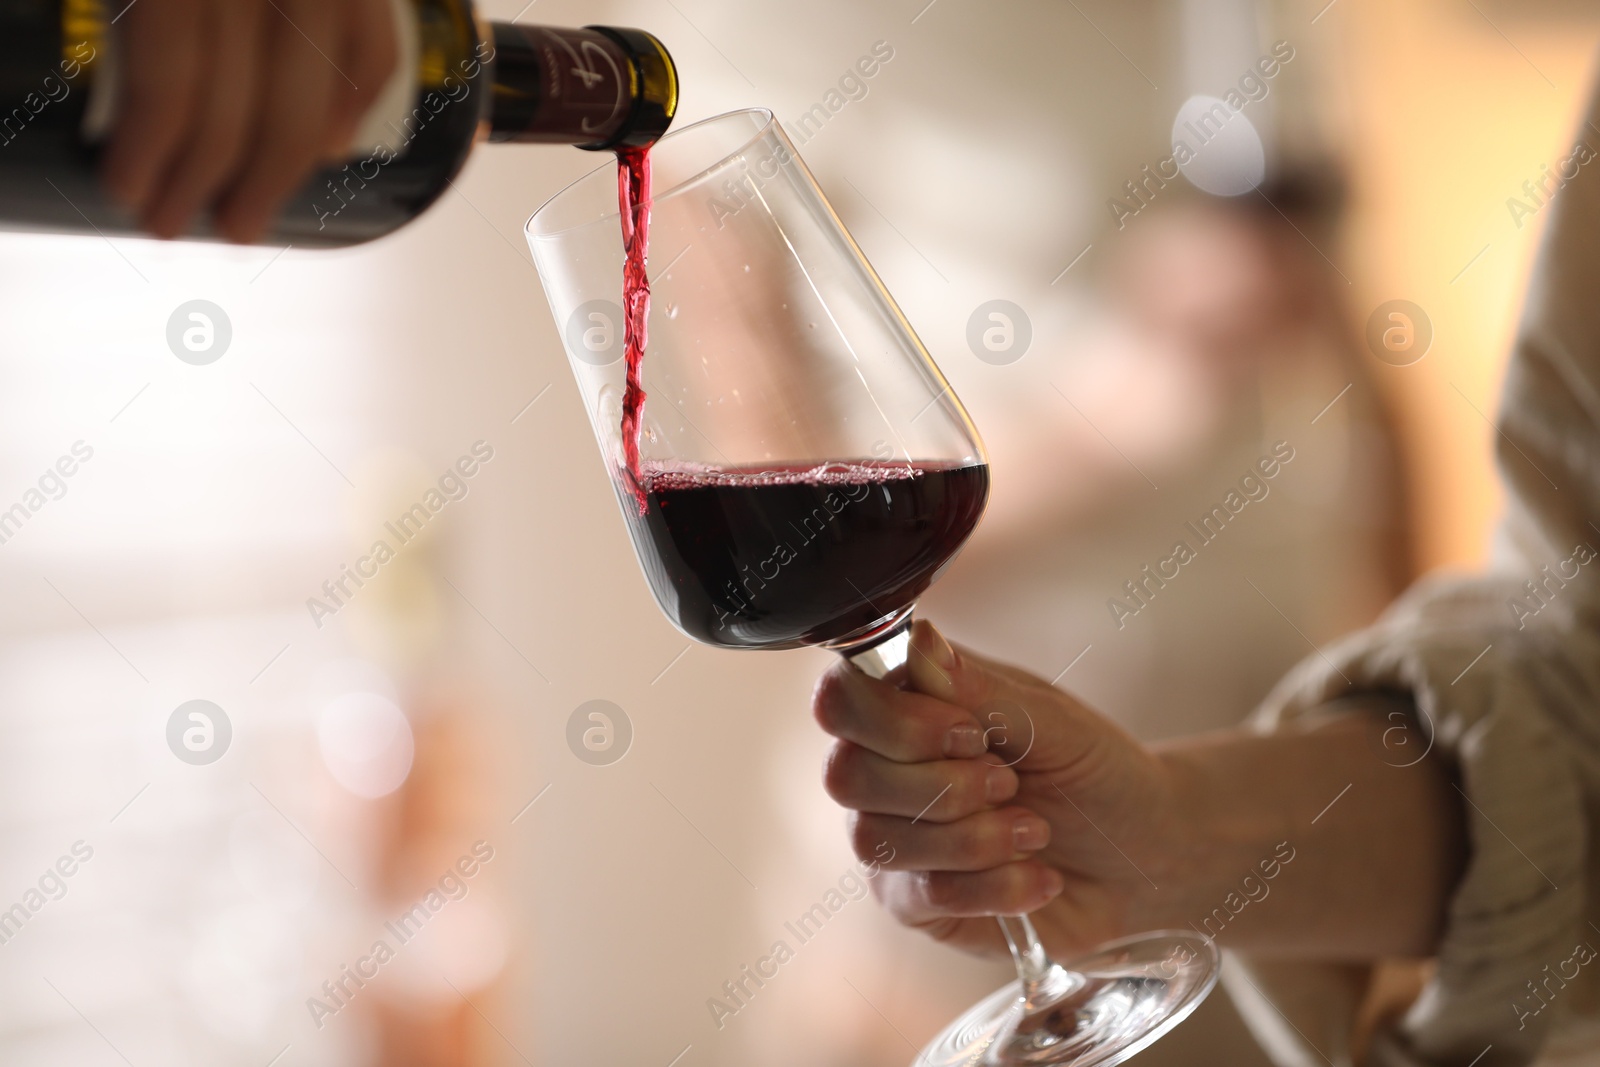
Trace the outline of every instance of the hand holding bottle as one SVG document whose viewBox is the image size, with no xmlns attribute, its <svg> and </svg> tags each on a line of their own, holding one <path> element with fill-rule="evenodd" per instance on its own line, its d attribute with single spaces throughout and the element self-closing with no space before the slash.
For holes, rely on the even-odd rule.
<svg viewBox="0 0 1600 1067">
<path fill-rule="evenodd" d="M 132 210 L 145 230 L 159 237 L 178 237 L 202 209 L 212 208 L 216 231 L 233 241 L 248 242 L 259 238 L 273 222 L 284 200 L 321 164 L 344 156 L 358 125 L 395 68 L 398 53 L 393 15 L 388 0 L 136 0 L 119 20 L 120 87 L 117 117 L 103 160 L 102 178 L 113 196 Z"/>
<path fill-rule="evenodd" d="M 563 144 L 598 150 L 640 147 L 654 142 L 670 125 L 679 98 L 676 68 L 662 43 L 644 31 L 620 27 L 563 28 L 477 19 L 470 0 L 129 0 L 113 5 L 64 0 L 0 4 L 0 191 L 0 228 L 105 236 L 136 233 L 313 248 L 348 246 L 386 235 L 415 218 L 446 193 L 478 141 Z"/>
</svg>

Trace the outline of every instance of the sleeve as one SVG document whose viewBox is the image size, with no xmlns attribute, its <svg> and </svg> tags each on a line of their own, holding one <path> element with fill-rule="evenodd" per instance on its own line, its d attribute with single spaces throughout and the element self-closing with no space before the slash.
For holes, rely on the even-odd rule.
<svg viewBox="0 0 1600 1067">
<path fill-rule="evenodd" d="M 1492 572 L 1477 577 L 1427 580 L 1404 596 L 1377 625 L 1310 659 L 1282 682 L 1254 719 L 1262 730 L 1361 692 L 1407 693 L 1417 711 L 1411 726 L 1396 733 L 1382 757 L 1403 773 L 1408 761 L 1433 746 L 1453 762 L 1468 824 L 1470 857 L 1450 904 L 1434 976 L 1405 1016 L 1375 1037 L 1369 1062 L 1384 1067 L 1476 1064 L 1481 1067 L 1531 1063 L 1553 1034 L 1600 1020 L 1600 967 L 1584 968 L 1600 941 L 1592 867 L 1600 797 L 1600 500 L 1600 166 L 1582 166 L 1556 193 L 1508 374 L 1498 426 L 1498 466 L 1509 496 Z M 1600 141 L 1600 104 L 1591 104 L 1572 158 L 1589 163 Z M 1303 983 L 1315 983 L 1314 968 L 1304 969 Z M 1307 1032 L 1319 1032 L 1316 1020 L 1303 1018 Z"/>
</svg>

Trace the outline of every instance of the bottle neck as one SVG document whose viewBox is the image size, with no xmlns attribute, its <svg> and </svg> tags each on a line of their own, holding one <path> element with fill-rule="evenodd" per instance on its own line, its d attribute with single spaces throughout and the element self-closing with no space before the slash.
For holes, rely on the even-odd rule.
<svg viewBox="0 0 1600 1067">
<path fill-rule="evenodd" d="M 638 30 L 603 27 L 566 29 L 495 22 L 489 25 L 493 50 L 489 140 L 502 142 L 574 144 L 591 151 L 646 146 L 660 137 L 670 124 L 676 110 L 678 91 L 676 69 L 666 49 L 653 36 Z"/>
</svg>

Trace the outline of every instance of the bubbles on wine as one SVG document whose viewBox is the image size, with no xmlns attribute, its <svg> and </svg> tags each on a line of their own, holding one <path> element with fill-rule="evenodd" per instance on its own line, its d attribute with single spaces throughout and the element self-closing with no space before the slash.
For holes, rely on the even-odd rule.
<svg viewBox="0 0 1600 1067">
<path fill-rule="evenodd" d="M 757 488 L 789 485 L 838 486 L 872 485 L 922 477 L 925 469 L 903 463 L 863 461 L 847 463 L 836 462 L 814 466 L 798 466 L 778 468 L 733 468 L 682 462 L 664 464 L 644 463 L 640 473 L 640 484 L 648 494 L 699 488 Z"/>
</svg>

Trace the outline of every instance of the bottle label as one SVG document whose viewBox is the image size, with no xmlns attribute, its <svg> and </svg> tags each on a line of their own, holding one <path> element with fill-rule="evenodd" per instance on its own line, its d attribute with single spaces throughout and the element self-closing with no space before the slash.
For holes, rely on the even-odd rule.
<svg viewBox="0 0 1600 1067">
<path fill-rule="evenodd" d="M 633 65 L 623 47 L 610 37 L 593 30 L 562 29 L 496 23 L 495 28 L 495 83 L 494 138 L 531 142 L 580 144 L 606 141 L 620 130 L 633 111 L 635 94 Z"/>
</svg>

